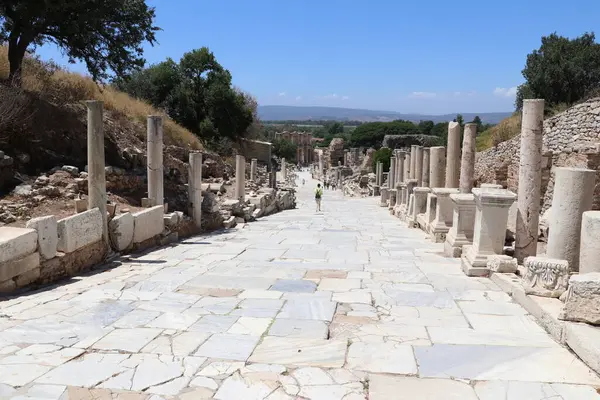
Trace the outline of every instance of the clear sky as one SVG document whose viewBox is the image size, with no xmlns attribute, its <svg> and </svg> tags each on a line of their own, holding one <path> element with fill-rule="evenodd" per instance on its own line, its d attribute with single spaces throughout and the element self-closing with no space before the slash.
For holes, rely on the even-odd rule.
<svg viewBox="0 0 600 400">
<path fill-rule="evenodd" d="M 208 46 L 223 66 L 231 71 L 235 85 L 255 95 L 261 105 L 316 105 L 437 114 L 460 112 L 512 111 L 516 86 L 523 82 L 521 73 L 527 54 L 540 46 L 540 37 L 556 31 L 560 35 L 575 37 L 587 31 L 595 31 L 600 37 L 600 0 L 385 0 L 148 0 L 156 9 L 158 26 L 162 27 L 156 47 L 146 46 L 145 57 L 149 63 L 160 62 L 168 56 L 177 60 L 188 50 Z M 57 50 L 51 47 L 37 49 L 43 58 L 52 58 L 62 64 L 67 64 Z M 68 68 L 85 71 L 80 64 Z"/>
</svg>

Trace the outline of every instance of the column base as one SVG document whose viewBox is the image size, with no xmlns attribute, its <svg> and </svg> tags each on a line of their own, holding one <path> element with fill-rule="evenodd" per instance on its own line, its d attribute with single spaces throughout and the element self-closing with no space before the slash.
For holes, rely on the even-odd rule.
<svg viewBox="0 0 600 400">
<path fill-rule="evenodd" d="M 489 276 L 490 272 L 489 268 L 487 266 L 487 261 L 489 256 L 494 254 L 477 254 L 473 246 L 465 246 L 461 260 L 461 267 L 465 275 L 472 277 L 485 277 Z"/>
<path fill-rule="evenodd" d="M 373 196 L 379 196 L 380 194 L 380 187 L 378 186 L 374 186 L 373 189 Z"/>
</svg>

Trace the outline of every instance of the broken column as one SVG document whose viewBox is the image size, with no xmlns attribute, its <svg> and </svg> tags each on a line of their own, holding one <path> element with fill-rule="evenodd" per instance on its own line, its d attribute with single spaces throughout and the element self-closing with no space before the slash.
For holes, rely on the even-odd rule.
<svg viewBox="0 0 600 400">
<path fill-rule="evenodd" d="M 516 198 L 516 194 L 504 189 L 487 189 L 473 188 L 472 192 L 474 196 L 476 205 L 476 210 L 474 227 L 473 242 L 472 246 L 465 246 L 461 259 L 462 268 L 464 273 L 469 276 L 486 276 L 490 273 L 487 265 L 488 257 L 494 255 L 502 255 L 508 218 L 508 210 Z"/>
<path fill-rule="evenodd" d="M 202 195 L 202 153 L 197 152 L 189 154 L 189 176 L 188 187 L 190 215 L 193 219 L 194 223 L 197 228 L 201 228 L 201 210 L 203 198 Z"/>
<path fill-rule="evenodd" d="M 415 145 L 411 145 L 410 162 L 410 171 L 409 178 L 411 179 L 415 179 L 416 165 L 415 167 L 416 157 L 416 150 L 417 146 Z"/>
<path fill-rule="evenodd" d="M 256 182 L 257 178 L 257 160 L 258 159 L 254 158 L 252 159 L 251 160 L 250 175 L 250 179 L 252 182 Z"/>
<path fill-rule="evenodd" d="M 87 143 L 88 169 L 88 210 L 99 208 L 102 219 L 102 237 L 108 247 L 110 245 L 108 233 L 107 214 L 107 198 L 105 168 L 105 151 L 103 125 L 103 101 L 86 101 L 86 105 L 88 110 Z"/>
<path fill-rule="evenodd" d="M 423 160 L 423 146 L 416 146 L 416 150 L 415 152 L 416 156 L 415 165 L 415 175 L 414 179 L 418 180 L 417 181 L 417 187 L 421 187 L 422 186 L 422 182 Z"/>
<path fill-rule="evenodd" d="M 281 158 L 281 171 L 282 179 L 285 184 L 286 181 L 286 160 L 285 158 Z"/>
<path fill-rule="evenodd" d="M 236 198 L 241 202 L 245 202 L 245 158 L 241 155 L 236 155 L 236 184 L 235 188 L 236 188 L 235 194 Z"/>
<path fill-rule="evenodd" d="M 542 144 L 544 108 L 544 99 L 524 99 L 523 104 L 523 109 L 519 166 L 518 201 L 515 246 L 515 256 L 520 264 L 526 256 L 535 256 L 537 252 L 538 228 L 540 208 Z"/>
<path fill-rule="evenodd" d="M 444 245 L 444 256 L 457 258 L 461 256 L 463 246 L 472 244 L 475 214 L 475 202 L 474 197 L 470 190 L 473 188 L 475 159 L 475 140 L 477 132 L 477 124 L 467 124 L 464 129 L 462 154 L 460 174 L 459 194 L 452 194 L 450 197 L 453 204 L 453 217 L 452 226 L 447 235 Z"/>
<path fill-rule="evenodd" d="M 435 217 L 430 227 L 430 231 L 432 239 L 435 243 L 442 243 L 446 240 L 446 236 L 452 226 L 453 216 L 453 205 L 450 196 L 452 194 L 458 193 L 458 189 L 452 188 L 432 188 L 432 192 L 436 197 L 436 208 Z"/>
<path fill-rule="evenodd" d="M 468 193 L 470 194 L 473 187 L 475 170 L 476 137 L 477 135 L 477 124 L 469 123 L 465 125 L 464 130 L 462 150 L 462 155 L 460 167 L 460 172 L 459 189 L 460 193 Z"/>
<path fill-rule="evenodd" d="M 423 148 L 422 174 L 421 179 L 421 186 L 424 187 L 429 187 L 430 177 L 430 148 Z"/>
<path fill-rule="evenodd" d="M 429 184 L 431 188 L 441 188 L 445 187 L 445 176 L 446 162 L 445 147 L 442 146 L 430 147 L 430 170 L 429 168 L 430 175 L 429 180 Z"/>
<path fill-rule="evenodd" d="M 445 180 L 445 188 L 458 188 L 459 186 L 461 155 L 460 143 L 461 131 L 460 123 L 455 122 L 450 122 L 448 128 L 447 158 Z"/>
<path fill-rule="evenodd" d="M 552 211 L 550 215 L 548 244 L 546 256 L 550 258 L 565 260 L 569 263 L 569 267 L 572 272 L 579 272 L 579 260 L 580 240 L 582 233 L 582 217 L 583 213 L 592 209 L 593 197 L 595 185 L 595 171 L 587 169 L 573 168 L 555 168 L 555 181 L 552 202 Z"/>
<path fill-rule="evenodd" d="M 164 205 L 164 185 L 163 181 L 164 177 L 163 168 L 163 120 L 161 116 L 147 116 L 147 162 L 148 198 L 151 206 Z"/>
</svg>

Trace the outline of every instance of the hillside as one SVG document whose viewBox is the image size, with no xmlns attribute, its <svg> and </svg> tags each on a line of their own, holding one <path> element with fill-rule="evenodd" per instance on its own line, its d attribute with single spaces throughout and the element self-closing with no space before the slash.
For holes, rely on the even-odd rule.
<svg viewBox="0 0 600 400">
<path fill-rule="evenodd" d="M 382 111 L 359 109 L 328 107 L 308 107 L 292 106 L 270 105 L 258 106 L 258 111 L 259 117 L 263 120 L 332 120 L 340 121 L 349 120 L 368 122 L 373 122 L 378 121 L 385 122 L 400 119 L 416 122 L 423 120 L 431 120 L 435 122 L 445 122 L 453 120 L 458 113 L 441 115 L 410 114 L 406 114 L 390 111 Z M 471 121 L 477 115 L 482 119 L 483 123 L 495 124 L 510 116 L 512 112 L 498 112 L 494 113 L 461 113 L 466 121 Z"/>
</svg>

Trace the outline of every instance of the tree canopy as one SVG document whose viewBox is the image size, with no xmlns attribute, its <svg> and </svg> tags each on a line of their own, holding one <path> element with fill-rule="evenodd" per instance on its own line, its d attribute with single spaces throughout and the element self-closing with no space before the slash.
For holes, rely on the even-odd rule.
<svg viewBox="0 0 600 400">
<path fill-rule="evenodd" d="M 521 110 L 523 99 L 528 98 L 543 98 L 549 106 L 563 103 L 570 105 L 582 99 L 600 87 L 600 44 L 596 43 L 594 33 L 586 33 L 575 39 L 571 39 L 554 34 L 542 37 L 542 43 L 539 49 L 535 50 L 527 56 L 526 64 L 522 72 L 526 82 L 518 87 L 515 107 Z"/>
<path fill-rule="evenodd" d="M 108 78 L 110 70 L 118 75 L 124 75 L 144 65 L 142 42 L 156 43 L 155 32 L 160 29 L 154 25 L 155 10 L 147 5 L 144 0 L 51 0 L 0 0 L 0 39 L 9 45 L 10 78 L 16 84 L 20 84 L 22 62 L 26 52 L 34 47 L 49 42 L 56 44 L 68 56 L 70 61 L 80 60 L 85 63 L 89 72 L 96 81 Z"/>
<path fill-rule="evenodd" d="M 233 88 L 231 74 L 218 63 L 213 53 L 208 48 L 204 47 L 184 54 L 178 65 L 171 59 L 136 72 L 125 78 L 115 80 L 115 85 L 120 89 L 136 97 L 146 100 L 156 107 L 164 109 L 172 119 L 196 134 L 205 141 L 209 142 L 223 138 L 232 139 L 248 135 L 251 126 L 255 120 L 256 110 L 256 101 L 251 96 Z"/>
<path fill-rule="evenodd" d="M 447 136 L 447 123 L 440 123 L 436 124 L 432 121 L 421 121 L 418 125 L 410 121 L 399 120 L 391 122 L 380 122 L 364 123 L 351 132 L 350 143 L 350 147 L 358 147 L 362 146 L 379 148 L 381 146 L 384 136 L 389 135 L 433 135 L 443 137 Z"/>
<path fill-rule="evenodd" d="M 297 145 L 291 141 L 286 139 L 277 139 L 273 141 L 273 154 L 281 158 L 286 158 L 287 162 L 291 162 L 295 163 L 296 161 L 297 149 Z"/>
</svg>

